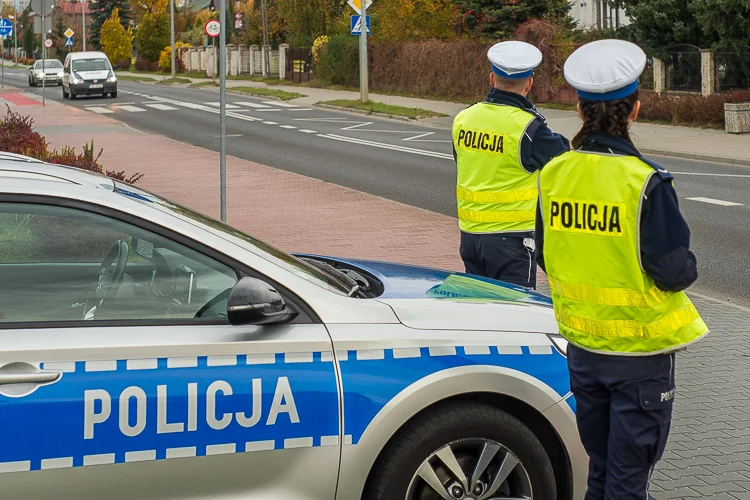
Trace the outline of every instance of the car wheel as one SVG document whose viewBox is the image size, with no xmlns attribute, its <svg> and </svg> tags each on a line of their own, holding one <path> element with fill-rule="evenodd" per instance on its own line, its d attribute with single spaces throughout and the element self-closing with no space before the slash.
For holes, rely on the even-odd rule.
<svg viewBox="0 0 750 500">
<path fill-rule="evenodd" d="M 29 86 L 32 87 L 36 87 L 36 82 L 30 78 L 29 79 Z"/>
<path fill-rule="evenodd" d="M 65 99 L 69 97 L 69 96 L 68 92 L 65 91 L 65 87 L 63 85 L 62 87 L 62 93 L 63 99 Z"/>
<path fill-rule="evenodd" d="M 116 91 L 109 93 L 110 97 L 115 98 L 117 97 L 117 91 Z"/>
<path fill-rule="evenodd" d="M 76 98 L 76 94 L 74 93 L 72 89 L 70 91 L 69 98 L 72 100 Z"/>
<path fill-rule="evenodd" d="M 555 478 L 551 462 L 540 442 L 531 430 L 514 417 L 492 406 L 472 403 L 450 403 L 431 410 L 402 429 L 387 446 L 373 469 L 366 487 L 364 498 L 368 500 L 378 500 L 505 499 L 555 500 L 557 496 Z"/>
</svg>

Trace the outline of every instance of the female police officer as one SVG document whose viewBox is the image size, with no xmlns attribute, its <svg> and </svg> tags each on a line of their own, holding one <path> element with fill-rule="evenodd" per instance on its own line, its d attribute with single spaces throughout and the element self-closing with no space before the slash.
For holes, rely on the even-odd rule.
<svg viewBox="0 0 750 500">
<path fill-rule="evenodd" d="M 572 142 L 574 149 L 553 159 L 541 172 L 539 183 L 540 200 L 536 231 L 538 264 L 547 272 L 560 333 L 569 341 L 568 358 L 572 390 L 576 401 L 579 432 L 590 459 L 587 500 L 631 500 L 649 498 L 648 485 L 653 468 L 663 453 L 670 427 L 675 384 L 674 375 L 675 352 L 707 334 L 708 328 L 683 290 L 697 279 L 695 256 L 689 251 L 689 229 L 679 210 L 671 173 L 642 157 L 629 138 L 629 127 L 639 113 L 638 78 L 646 65 L 646 56 L 637 46 L 621 40 L 602 40 L 579 47 L 564 65 L 565 79 L 578 91 L 582 128 Z"/>
</svg>

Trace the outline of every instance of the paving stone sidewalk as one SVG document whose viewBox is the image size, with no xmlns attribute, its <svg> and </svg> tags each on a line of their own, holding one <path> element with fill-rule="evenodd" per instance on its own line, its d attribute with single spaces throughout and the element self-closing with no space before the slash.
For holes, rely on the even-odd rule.
<svg viewBox="0 0 750 500">
<path fill-rule="evenodd" d="M 345 188 L 239 159 L 228 158 L 228 222 L 287 251 L 298 251 L 352 257 L 380 259 L 457 270 L 462 268 L 457 252 L 459 235 L 455 219 Z M 750 310 L 693 294 L 693 299 L 713 332 L 705 339 L 677 357 L 678 393 L 675 404 L 675 418 L 666 453 L 654 474 L 652 492 L 657 500 L 700 498 L 750 500 Z M 55 148 L 67 145 L 78 147 L 93 139 L 97 148 L 105 148 L 101 160 L 107 169 L 144 172 L 145 176 L 137 185 L 218 218 L 218 154 L 162 137 L 144 134 L 106 117 L 53 102 L 46 106 L 10 106 L 35 118 L 39 130 Z M 540 291 L 546 290 L 546 280 L 541 279 Z"/>
</svg>

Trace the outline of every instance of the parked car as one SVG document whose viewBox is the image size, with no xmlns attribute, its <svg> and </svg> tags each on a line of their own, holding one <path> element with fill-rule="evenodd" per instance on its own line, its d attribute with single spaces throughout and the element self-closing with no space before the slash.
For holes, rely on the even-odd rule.
<svg viewBox="0 0 750 500">
<path fill-rule="evenodd" d="M 63 98 L 74 98 L 80 95 L 108 95 L 114 98 L 117 97 L 117 79 L 113 68 L 107 56 L 102 52 L 72 52 L 65 58 L 62 80 L 62 90 Z"/>
<path fill-rule="evenodd" d="M 43 81 L 45 85 L 62 85 L 63 65 L 58 59 L 45 59 L 43 60 L 36 60 L 29 68 L 28 80 L 29 86 L 34 87 L 41 85 Z"/>
<path fill-rule="evenodd" d="M 0 153 L 0 440 L 0 488 L 3 500 L 47 498 L 86 500 L 120 500 L 197 499 L 380 500 L 486 499 L 581 500 L 586 487 L 587 459 L 578 436 L 566 362 L 566 343 L 559 335 L 550 299 L 523 288 L 465 274 L 390 263 L 285 253 L 220 222 L 142 190 L 93 173 Z"/>
</svg>

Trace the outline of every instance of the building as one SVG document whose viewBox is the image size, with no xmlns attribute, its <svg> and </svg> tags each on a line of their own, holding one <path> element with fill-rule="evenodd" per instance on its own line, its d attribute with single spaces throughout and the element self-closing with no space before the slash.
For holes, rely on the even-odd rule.
<svg viewBox="0 0 750 500">
<path fill-rule="evenodd" d="M 570 14 L 577 22 L 580 28 L 587 29 L 602 29 L 615 28 L 627 25 L 631 22 L 626 15 L 624 9 L 618 6 L 619 2 L 611 0 L 573 0 Z"/>
</svg>

